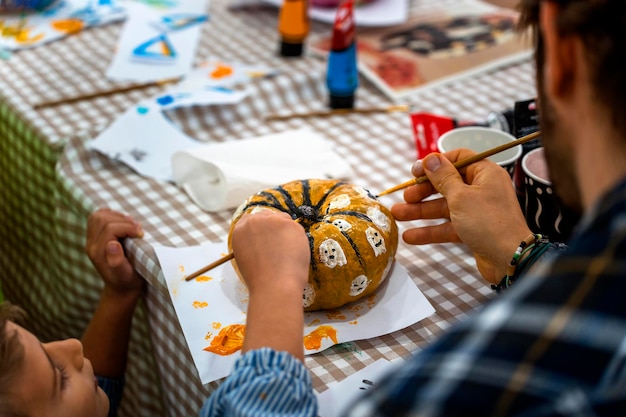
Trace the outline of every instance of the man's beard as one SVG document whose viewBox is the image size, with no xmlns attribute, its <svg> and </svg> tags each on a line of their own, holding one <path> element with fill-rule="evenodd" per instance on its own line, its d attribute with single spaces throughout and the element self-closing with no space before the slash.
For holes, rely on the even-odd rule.
<svg viewBox="0 0 626 417">
<path fill-rule="evenodd" d="M 559 120 L 550 102 L 543 91 L 543 86 L 539 83 L 539 92 L 540 120 L 542 135 L 542 143 L 547 164 L 550 178 L 554 191 L 562 206 L 577 214 L 582 213 L 583 209 L 582 199 L 574 162 L 574 151 L 572 147 L 571 141 L 567 140 L 567 132 L 561 127 L 559 127 Z"/>
</svg>

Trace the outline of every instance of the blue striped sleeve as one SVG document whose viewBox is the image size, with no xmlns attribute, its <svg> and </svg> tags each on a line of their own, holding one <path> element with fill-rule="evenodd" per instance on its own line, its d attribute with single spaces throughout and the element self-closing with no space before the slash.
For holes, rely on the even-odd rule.
<svg viewBox="0 0 626 417">
<path fill-rule="evenodd" d="M 236 361 L 231 374 L 205 402 L 199 417 L 233 416 L 258 416 L 317 417 L 317 400 L 313 391 L 311 378 L 307 369 L 301 362 L 288 353 L 275 351 L 269 348 L 262 348 L 257 350 L 249 351 Z"/>
<path fill-rule="evenodd" d="M 98 383 L 100 387 L 105 393 L 109 399 L 110 403 L 110 407 L 108 417 L 116 417 L 121 401 L 123 393 L 125 382 L 125 377 L 115 378 L 109 378 L 98 376 L 96 376 Z"/>
</svg>

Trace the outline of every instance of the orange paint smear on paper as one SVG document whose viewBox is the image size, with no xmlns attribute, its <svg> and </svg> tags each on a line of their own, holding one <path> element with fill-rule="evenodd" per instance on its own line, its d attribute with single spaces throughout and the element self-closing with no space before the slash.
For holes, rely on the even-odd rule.
<svg viewBox="0 0 626 417">
<path fill-rule="evenodd" d="M 313 326 L 313 325 L 321 323 L 321 320 L 317 319 L 314 319 L 310 324 L 309 322 L 308 326 Z"/>
<path fill-rule="evenodd" d="M 195 309 L 199 309 L 208 307 L 208 303 L 205 301 L 194 301 L 193 304 L 192 304 Z"/>
<path fill-rule="evenodd" d="M 234 324 L 225 327 L 220 331 L 218 335 L 213 338 L 210 345 L 204 348 L 203 350 L 224 356 L 230 355 L 238 351 L 242 348 L 245 334 L 245 324 Z"/>
<path fill-rule="evenodd" d="M 216 69 L 211 72 L 210 75 L 211 78 L 216 79 L 223 78 L 232 75 L 233 71 L 232 67 L 225 65 L 221 64 L 217 64 L 217 65 Z"/>
<path fill-rule="evenodd" d="M 204 340 L 209 340 L 213 337 L 213 333 L 211 332 L 207 332 L 207 333 L 204 338 Z"/>
<path fill-rule="evenodd" d="M 68 34 L 75 33 L 83 29 L 84 25 L 83 21 L 79 19 L 65 19 L 61 20 L 56 20 L 51 22 L 52 28 L 60 32 L 66 33 Z"/>
<path fill-rule="evenodd" d="M 361 304 L 358 304 L 351 306 L 347 309 L 351 312 L 354 313 L 358 316 L 359 311 L 363 309 L 363 307 Z"/>
<path fill-rule="evenodd" d="M 221 324 L 220 322 L 213 322 L 212 324 L 212 328 L 218 330 L 216 329 L 220 329 L 222 325 Z"/>
<path fill-rule="evenodd" d="M 376 304 L 377 303 L 376 296 L 374 295 L 372 295 L 367 298 L 367 304 L 369 308 L 373 308 Z"/>
<path fill-rule="evenodd" d="M 330 310 L 326 312 L 327 318 L 330 320 L 345 320 L 346 318 L 346 316 L 339 310 Z"/>
<path fill-rule="evenodd" d="M 202 276 L 198 276 L 195 280 L 198 282 L 208 282 L 212 280 L 213 280 L 213 278 L 205 275 L 200 275 Z"/>
<path fill-rule="evenodd" d="M 308 350 L 315 350 L 320 348 L 322 343 L 322 338 L 329 338 L 336 344 L 338 343 L 336 334 L 337 334 L 335 327 L 324 325 L 319 327 L 315 330 L 304 337 L 304 347 Z"/>
<path fill-rule="evenodd" d="M 348 323 L 354 325 L 358 324 L 358 320 L 353 320 L 355 321 L 351 321 Z"/>
<path fill-rule="evenodd" d="M 21 21 L 14 25 L 8 25 L 4 22 L 0 20 L 0 37 L 9 38 L 13 38 L 17 43 L 27 44 L 36 42 L 44 38 L 44 34 L 40 34 L 33 36 L 30 35 L 30 30 L 24 27 L 25 25 L 25 21 Z"/>
</svg>

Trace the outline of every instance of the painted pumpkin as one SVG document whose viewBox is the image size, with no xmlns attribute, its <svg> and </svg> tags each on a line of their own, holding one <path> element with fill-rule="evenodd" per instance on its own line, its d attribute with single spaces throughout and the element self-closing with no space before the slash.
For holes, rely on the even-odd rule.
<svg viewBox="0 0 626 417">
<path fill-rule="evenodd" d="M 303 293 L 303 306 L 305 311 L 325 309 L 334 309 L 372 294 L 388 275 L 395 259 L 398 243 L 398 231 L 396 223 L 388 209 L 378 202 L 374 196 L 361 187 L 337 180 L 310 179 L 290 182 L 280 186 L 262 191 L 250 197 L 236 210 L 231 223 L 231 230 L 243 214 L 263 210 L 274 210 L 288 213 L 303 226 L 309 239 L 312 253 L 308 284 Z M 229 246 L 232 250 L 231 241 L 229 232 Z M 236 260 L 232 260 L 237 271 Z"/>
</svg>

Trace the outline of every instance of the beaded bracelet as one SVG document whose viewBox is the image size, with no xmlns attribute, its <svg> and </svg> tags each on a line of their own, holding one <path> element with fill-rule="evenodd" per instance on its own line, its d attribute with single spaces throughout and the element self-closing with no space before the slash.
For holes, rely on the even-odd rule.
<svg viewBox="0 0 626 417">
<path fill-rule="evenodd" d="M 507 267 L 506 274 L 498 285 L 491 285 L 492 289 L 499 293 L 504 289 L 508 288 L 512 285 L 514 281 L 513 279 L 517 271 L 518 264 L 521 257 L 525 261 L 531 258 L 535 259 L 547 250 L 549 243 L 547 236 L 533 233 L 523 240 L 520 243 Z M 525 258 L 522 257 L 531 251 L 531 254 Z"/>
</svg>

